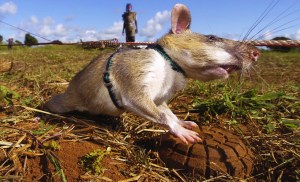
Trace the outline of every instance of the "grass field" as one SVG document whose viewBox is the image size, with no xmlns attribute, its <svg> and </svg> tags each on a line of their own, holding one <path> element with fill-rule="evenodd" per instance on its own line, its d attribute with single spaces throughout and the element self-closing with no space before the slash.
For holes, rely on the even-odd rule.
<svg viewBox="0 0 300 182">
<path fill-rule="evenodd" d="M 203 177 L 169 169 L 159 160 L 155 151 L 149 151 L 135 144 L 140 139 L 159 135 L 160 127 L 130 113 L 125 113 L 119 118 L 101 118 L 78 115 L 51 115 L 37 109 L 53 95 L 64 91 L 68 83 L 75 73 L 96 56 L 112 50 L 83 49 L 75 46 L 45 46 L 32 48 L 21 47 L 8 50 L 4 47 L 0 47 L 0 63 L 12 63 L 7 70 L 0 73 L 0 180 L 34 180 L 75 181 L 79 179 L 85 181 L 94 180 L 113 181 L 129 179 L 133 181 L 198 181 L 205 180 Z M 190 80 L 186 89 L 182 92 L 177 94 L 170 102 L 170 108 L 181 118 L 187 118 L 196 122 L 200 125 L 210 125 L 225 128 L 240 136 L 252 150 L 256 157 L 254 170 L 252 176 L 249 180 L 260 181 L 296 181 L 300 179 L 300 52 L 293 52 L 285 53 L 264 51 L 257 65 L 241 78 L 237 74 L 225 81 L 217 81 L 205 83 Z M 97 168 L 87 165 L 89 159 L 96 155 L 101 155 Z M 238 180 L 225 175 L 209 180 L 214 181 Z"/>
</svg>

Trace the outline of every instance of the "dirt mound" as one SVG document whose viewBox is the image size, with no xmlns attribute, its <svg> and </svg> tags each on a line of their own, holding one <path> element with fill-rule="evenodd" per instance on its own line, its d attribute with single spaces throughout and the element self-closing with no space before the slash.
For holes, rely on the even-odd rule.
<svg viewBox="0 0 300 182">
<path fill-rule="evenodd" d="M 185 145 L 177 138 L 170 134 L 167 134 L 162 137 L 160 146 L 159 147 L 159 153 L 160 157 L 166 164 L 168 168 L 183 169 L 188 169 L 200 174 L 208 178 L 217 176 L 221 174 L 228 174 L 234 177 L 243 178 L 250 176 L 254 165 L 253 155 L 250 149 L 246 147 L 239 137 L 224 129 L 207 127 L 201 127 L 199 133 L 203 141 L 192 145 Z"/>
</svg>

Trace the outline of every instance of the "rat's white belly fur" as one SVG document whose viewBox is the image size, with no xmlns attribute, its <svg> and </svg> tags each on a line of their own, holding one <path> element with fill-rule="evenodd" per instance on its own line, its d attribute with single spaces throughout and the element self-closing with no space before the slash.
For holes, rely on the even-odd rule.
<svg viewBox="0 0 300 182">
<path fill-rule="evenodd" d="M 155 50 L 149 50 L 153 52 L 150 55 L 149 60 L 145 61 L 144 72 L 146 73 L 142 77 L 141 81 L 137 84 L 141 85 L 140 89 L 142 89 L 144 94 L 146 94 L 150 99 L 156 103 L 156 105 L 160 105 L 167 100 L 177 91 L 183 89 L 186 83 L 185 76 L 181 73 L 177 72 L 173 70 L 170 63 L 166 60 Z M 121 93 L 121 99 L 123 104 L 126 105 L 131 99 L 125 96 L 123 98 Z"/>
<path fill-rule="evenodd" d="M 148 71 L 144 78 L 142 82 L 142 85 L 146 86 L 146 92 L 149 93 L 150 98 L 158 104 L 159 104 L 170 98 L 174 93 L 175 91 L 183 89 L 185 85 L 185 79 L 183 75 L 173 70 L 172 69 L 170 62 L 169 62 L 162 57 L 157 51 L 152 51 L 155 53 L 152 56 L 151 60 L 151 64 L 147 65 L 147 71 Z M 178 79 L 180 80 L 175 80 Z"/>
</svg>

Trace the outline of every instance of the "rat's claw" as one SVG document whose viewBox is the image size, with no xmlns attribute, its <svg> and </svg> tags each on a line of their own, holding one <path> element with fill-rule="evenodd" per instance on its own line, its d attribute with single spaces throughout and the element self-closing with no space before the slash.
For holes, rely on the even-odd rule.
<svg viewBox="0 0 300 182">
<path fill-rule="evenodd" d="M 169 130 L 176 136 L 181 139 L 182 142 L 186 144 L 190 143 L 191 144 L 198 143 L 196 142 L 202 141 L 197 132 L 187 129 L 180 125 L 178 125 L 175 129 L 171 130 L 173 129 Z"/>
<path fill-rule="evenodd" d="M 191 121 L 187 121 L 181 120 L 179 122 L 180 125 L 186 128 L 192 130 L 190 129 L 197 128 L 198 128 L 198 126 L 195 122 Z"/>
<path fill-rule="evenodd" d="M 191 142 L 194 143 L 196 143 L 202 141 L 202 139 L 200 138 L 198 133 L 190 130 L 187 130 L 192 134 L 190 135 L 192 138 Z"/>
<path fill-rule="evenodd" d="M 178 136 L 181 141 L 187 145 L 190 143 L 182 136 Z"/>
</svg>

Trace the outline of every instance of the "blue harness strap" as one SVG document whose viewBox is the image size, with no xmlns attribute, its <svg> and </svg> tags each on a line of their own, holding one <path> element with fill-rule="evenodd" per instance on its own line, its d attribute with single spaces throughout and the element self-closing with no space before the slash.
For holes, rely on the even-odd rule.
<svg viewBox="0 0 300 182">
<path fill-rule="evenodd" d="M 163 56 L 161 57 L 164 57 L 170 64 L 173 70 L 183 74 L 185 77 L 185 73 L 183 69 L 174 61 L 172 59 L 164 50 L 160 45 L 156 44 L 152 45 L 150 45 L 145 49 L 151 49 L 155 50 Z"/>
<path fill-rule="evenodd" d="M 115 93 L 113 91 L 113 86 L 110 80 L 109 75 L 110 77 L 109 71 L 110 67 L 112 64 L 112 58 L 118 51 L 119 53 L 119 49 L 117 49 L 108 59 L 106 67 L 106 69 L 103 75 L 103 79 L 104 83 L 108 90 L 110 96 L 113 103 L 118 109 L 122 109 L 122 107 L 118 100 L 117 99 Z"/>
</svg>

